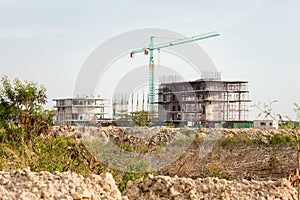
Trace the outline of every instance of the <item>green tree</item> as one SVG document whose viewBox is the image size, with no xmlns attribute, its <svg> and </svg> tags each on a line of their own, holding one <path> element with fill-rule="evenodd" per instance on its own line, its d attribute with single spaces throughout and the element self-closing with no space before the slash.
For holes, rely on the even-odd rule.
<svg viewBox="0 0 300 200">
<path fill-rule="evenodd" d="M 22 82 L 17 78 L 11 83 L 7 76 L 3 76 L 1 80 L 2 84 L 0 88 L 0 124 L 6 131 L 8 135 L 8 139 L 13 140 L 19 140 L 22 136 L 24 140 L 25 139 L 30 139 L 30 138 L 38 135 L 47 133 L 50 125 L 52 124 L 53 116 L 54 113 L 51 111 L 44 111 L 43 106 L 47 101 L 46 90 L 44 86 L 38 84 L 33 82 L 27 81 Z M 2 136 L 2 140 L 6 138 Z"/>
<path fill-rule="evenodd" d="M 136 124 L 134 125 L 141 126 L 146 126 L 148 121 L 147 122 L 149 114 L 147 111 L 136 111 L 131 113 L 131 117 L 132 121 Z"/>
</svg>

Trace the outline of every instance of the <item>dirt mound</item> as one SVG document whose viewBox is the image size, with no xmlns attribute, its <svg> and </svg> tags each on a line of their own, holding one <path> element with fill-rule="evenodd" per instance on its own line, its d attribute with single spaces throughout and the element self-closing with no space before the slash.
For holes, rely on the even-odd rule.
<svg viewBox="0 0 300 200">
<path fill-rule="evenodd" d="M 48 172 L 31 172 L 29 168 L 22 170 L 14 170 L 10 172 L 0 172 L 0 199 L 7 200 L 23 200 L 50 199 L 92 199 L 96 200 L 105 199 L 111 200 L 115 199 L 119 200 L 124 199 L 119 191 L 111 174 L 110 173 L 106 173 L 99 175 L 91 175 L 87 178 L 84 177 L 75 173 L 67 172 L 60 173 L 58 172 L 52 174 Z"/>
<path fill-rule="evenodd" d="M 222 179 L 208 177 L 203 179 L 198 178 L 194 180 L 189 178 L 183 178 L 164 176 L 156 176 L 148 175 L 146 178 L 138 180 L 134 182 L 128 182 L 126 190 L 122 193 L 130 199 L 149 200 L 154 200 L 158 199 L 165 200 L 169 199 L 180 200 L 189 199 L 193 200 L 208 199 L 222 199 L 226 200 L 235 199 L 250 199 L 248 200 L 257 199 L 297 199 L 297 192 L 295 188 L 291 187 L 289 182 L 285 179 L 280 179 L 276 181 L 249 181 L 244 179 L 240 181 L 229 181 Z"/>
<path fill-rule="evenodd" d="M 239 181 L 228 181 L 224 179 L 214 178 L 210 177 L 201 179 L 202 178 L 195 179 L 164 176 L 157 176 L 149 175 L 144 178 L 136 180 L 135 182 L 129 181 L 126 188 L 121 195 L 111 174 L 107 173 L 96 175 L 93 174 L 86 178 L 76 173 L 66 172 L 61 173 L 57 172 L 53 174 L 46 172 L 32 172 L 28 169 L 23 170 L 14 170 L 10 172 L 0 172 L 0 199 L 6 200 L 17 199 L 35 199 L 91 199 L 95 200 L 100 199 L 115 200 L 133 200 L 137 199 L 142 200 L 165 200 L 170 199 L 179 200 L 190 199 L 194 200 L 205 199 L 289 199 L 296 199 L 297 192 L 295 188 L 291 187 L 289 182 L 285 179 L 279 179 L 276 181 L 250 181 L 243 179 Z"/>
</svg>

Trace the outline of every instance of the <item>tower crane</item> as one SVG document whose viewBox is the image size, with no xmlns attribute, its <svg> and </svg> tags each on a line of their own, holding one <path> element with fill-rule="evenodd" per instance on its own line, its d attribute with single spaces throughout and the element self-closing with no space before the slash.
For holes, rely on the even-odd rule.
<svg viewBox="0 0 300 200">
<path fill-rule="evenodd" d="M 215 32 L 209 32 L 211 33 L 207 33 L 199 35 L 181 39 L 174 40 L 170 42 L 158 44 L 154 45 L 154 38 L 156 37 L 152 36 L 150 38 L 150 43 L 148 47 L 140 48 L 141 49 L 132 50 L 129 57 L 134 58 L 135 54 L 139 53 L 144 52 L 145 55 L 149 55 L 149 105 L 150 103 L 149 108 L 150 112 L 154 112 L 155 91 L 154 78 L 154 63 L 153 52 L 156 50 L 160 51 L 160 49 L 178 45 L 187 43 L 191 42 L 210 38 L 215 37 L 221 35 Z"/>
</svg>

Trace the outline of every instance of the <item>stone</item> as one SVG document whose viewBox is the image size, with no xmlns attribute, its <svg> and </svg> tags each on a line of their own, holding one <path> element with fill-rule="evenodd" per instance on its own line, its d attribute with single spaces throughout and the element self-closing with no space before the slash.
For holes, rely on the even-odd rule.
<svg viewBox="0 0 300 200">
<path fill-rule="evenodd" d="M 140 196 L 140 192 L 138 187 L 136 186 L 132 186 L 129 191 L 128 189 L 125 193 L 126 197 L 127 195 L 129 199 L 138 199 Z"/>
<path fill-rule="evenodd" d="M 0 177 L 0 185 L 6 185 L 9 181 L 10 180 L 3 177 Z"/>
<path fill-rule="evenodd" d="M 0 199 L 6 200 L 33 199 L 55 199 L 59 200 L 66 199 L 93 199 L 124 200 L 129 199 L 125 196 L 122 197 L 120 191 L 119 191 L 111 174 L 107 173 L 100 175 L 92 175 L 86 178 L 79 174 L 67 172 L 60 173 L 59 171 L 52 174 L 48 172 L 31 172 L 29 168 L 22 170 L 20 169 L 9 172 L 0 172 Z"/>
<path fill-rule="evenodd" d="M 0 196 L 1 194 L 0 198 L 2 196 L 4 196 L 8 194 L 8 192 L 1 184 L 0 187 Z"/>
<path fill-rule="evenodd" d="M 179 191 L 178 191 L 173 187 L 171 187 L 170 190 L 170 197 L 175 197 L 181 194 L 180 193 Z"/>
<path fill-rule="evenodd" d="M 82 199 L 87 198 L 87 199 L 91 198 L 91 194 L 86 188 L 82 188 L 84 189 L 81 189 L 77 191 L 74 193 L 72 193 L 72 196 L 74 200 L 78 199 Z"/>
<path fill-rule="evenodd" d="M 297 192 L 295 188 L 277 186 L 279 181 L 257 181 L 239 180 L 228 181 L 216 178 L 206 178 L 193 180 L 188 178 L 157 176 L 152 179 L 153 183 L 147 190 L 141 190 L 149 179 L 145 181 L 141 179 L 134 182 L 130 182 L 129 187 L 127 187 L 123 193 L 125 195 L 130 199 L 150 199 L 159 200 L 172 199 L 176 200 L 191 199 L 220 199 L 227 200 L 239 198 L 240 199 L 288 199 L 286 200 L 292 199 L 296 196 Z M 284 179 L 280 181 L 285 184 L 286 179 Z"/>
<path fill-rule="evenodd" d="M 210 190 L 209 186 L 205 185 L 202 185 L 201 191 L 204 193 L 206 193 L 210 191 Z"/>
</svg>

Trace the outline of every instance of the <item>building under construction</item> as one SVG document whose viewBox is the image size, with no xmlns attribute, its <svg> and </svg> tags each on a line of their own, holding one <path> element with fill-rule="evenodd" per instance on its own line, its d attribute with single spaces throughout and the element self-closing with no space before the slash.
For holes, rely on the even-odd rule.
<svg viewBox="0 0 300 200">
<path fill-rule="evenodd" d="M 104 117 L 107 113 L 104 108 L 108 107 L 107 103 L 107 99 L 91 97 L 86 97 L 69 98 L 57 99 L 53 99 L 56 103 L 56 117 L 55 124 L 62 125 L 85 125 L 89 123 L 93 123 L 96 124 L 102 122 L 106 122 L 108 119 Z"/>
<path fill-rule="evenodd" d="M 158 117 L 160 121 L 171 122 L 175 124 L 185 124 L 189 126 L 193 126 L 202 125 L 208 127 L 216 127 L 221 125 L 226 122 L 245 122 L 248 120 L 249 104 L 251 101 L 249 98 L 248 81 L 225 81 L 218 78 L 202 78 L 194 81 L 182 82 L 164 83 L 160 84 L 158 92 Z"/>
</svg>

